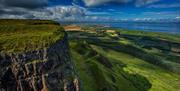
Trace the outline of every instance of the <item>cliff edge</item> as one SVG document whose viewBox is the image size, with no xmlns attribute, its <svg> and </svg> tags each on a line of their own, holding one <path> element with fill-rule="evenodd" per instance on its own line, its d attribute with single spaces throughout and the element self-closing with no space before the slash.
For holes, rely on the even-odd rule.
<svg viewBox="0 0 180 91">
<path fill-rule="evenodd" d="M 68 44 L 67 36 L 63 29 L 58 24 L 51 21 L 31 20 L 1 20 L 0 31 L 0 58 L 0 91 L 79 91 L 79 83 L 69 55 Z M 7 21 L 3 24 L 2 21 Z"/>
</svg>

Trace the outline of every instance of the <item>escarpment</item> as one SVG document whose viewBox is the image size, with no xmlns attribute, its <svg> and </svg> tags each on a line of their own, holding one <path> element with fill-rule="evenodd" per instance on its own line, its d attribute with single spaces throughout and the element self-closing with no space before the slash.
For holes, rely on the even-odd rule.
<svg viewBox="0 0 180 91">
<path fill-rule="evenodd" d="M 2 49 L 1 48 L 0 59 L 0 91 L 79 91 L 79 82 L 78 80 L 69 55 L 68 44 L 67 36 L 66 33 L 62 32 L 60 33 L 64 33 L 64 36 L 53 43 L 46 47 L 37 49 L 35 50 L 31 49 L 31 51 L 17 53 L 15 52 L 7 52 Z M 4 45 L 1 42 L 0 45 Z"/>
</svg>

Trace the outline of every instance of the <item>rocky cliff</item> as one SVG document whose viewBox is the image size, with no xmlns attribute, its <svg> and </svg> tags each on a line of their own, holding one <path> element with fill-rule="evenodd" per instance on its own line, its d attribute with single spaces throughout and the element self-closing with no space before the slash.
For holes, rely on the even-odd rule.
<svg viewBox="0 0 180 91">
<path fill-rule="evenodd" d="M 64 38 L 60 41 L 58 41 L 52 45 L 47 48 L 46 48 L 39 50 L 30 51 L 25 53 L 18 54 L 12 53 L 7 53 L 1 52 L 0 55 L 0 91 L 79 91 L 79 85 L 77 77 L 74 70 L 73 65 L 70 59 L 68 48 L 68 46 L 67 35 L 65 34 Z"/>
</svg>

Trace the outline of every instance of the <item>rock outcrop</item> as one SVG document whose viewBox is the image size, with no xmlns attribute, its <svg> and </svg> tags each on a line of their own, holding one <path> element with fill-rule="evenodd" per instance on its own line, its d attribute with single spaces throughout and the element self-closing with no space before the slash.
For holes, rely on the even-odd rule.
<svg viewBox="0 0 180 91">
<path fill-rule="evenodd" d="M 67 35 L 66 35 L 63 40 L 59 41 L 52 45 L 48 48 L 45 48 L 41 50 L 28 52 L 26 53 L 19 54 L 7 53 L 1 53 L 0 56 L 0 91 L 79 91 L 79 82 L 75 73 L 72 62 L 71 62 L 69 54 L 68 47 Z"/>
</svg>

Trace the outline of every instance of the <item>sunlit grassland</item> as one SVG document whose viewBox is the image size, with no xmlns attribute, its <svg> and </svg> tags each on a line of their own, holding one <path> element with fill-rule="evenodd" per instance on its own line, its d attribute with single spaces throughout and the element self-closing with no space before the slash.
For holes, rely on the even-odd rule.
<svg viewBox="0 0 180 91">
<path fill-rule="evenodd" d="M 123 70 L 130 73 L 131 74 L 137 74 L 141 75 L 145 77 L 149 80 L 152 85 L 152 86 L 149 91 L 178 91 L 180 88 L 180 75 L 178 75 L 172 72 L 167 71 L 157 66 L 155 66 L 146 62 L 145 61 L 132 56 L 125 53 L 113 51 L 114 50 L 109 50 L 107 49 L 106 51 L 101 48 L 102 47 L 94 46 L 93 44 L 93 48 L 100 53 L 107 57 L 111 59 L 114 59 L 114 61 L 123 63 L 127 66 L 123 68 Z"/>
<path fill-rule="evenodd" d="M 27 52 L 33 50 L 37 50 L 42 49 L 60 40 L 64 37 L 64 30 L 61 26 L 54 22 L 50 21 L 42 21 L 42 20 L 37 22 L 37 20 L 0 20 L 1 25 L 0 26 L 0 51 L 3 52 L 14 52 L 18 53 L 23 52 Z"/>
<path fill-rule="evenodd" d="M 144 91 L 141 89 L 147 89 L 146 87 L 139 89 L 134 86 L 131 82 L 123 77 L 123 75 L 119 75 L 119 74 L 123 74 L 129 77 L 131 75 L 127 73 L 122 71 L 122 67 L 118 67 L 114 66 L 112 69 L 105 67 L 102 63 L 98 62 L 102 60 L 97 59 L 97 57 L 103 57 L 98 54 L 93 54 L 94 51 L 92 49 L 84 48 L 83 48 L 85 51 L 84 55 L 79 52 L 76 51 L 79 49 L 73 49 L 78 46 L 73 45 L 77 43 L 70 42 L 72 57 L 74 61 L 78 73 L 81 80 L 81 82 L 83 90 L 88 91 L 100 91 L 104 89 L 106 89 L 109 91 L 118 91 L 121 89 L 123 89 L 125 91 Z M 116 69 L 119 69 L 119 71 L 115 72 L 113 71 Z M 138 80 L 133 83 L 135 84 L 136 82 L 137 84 L 139 79 L 135 79 Z M 80 46 L 79 44 L 76 45 Z M 112 64 L 115 65 L 116 65 L 117 64 Z M 80 43 L 79 41 L 78 43 Z"/>
</svg>

